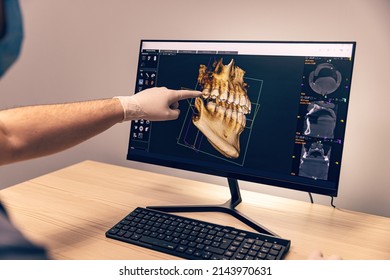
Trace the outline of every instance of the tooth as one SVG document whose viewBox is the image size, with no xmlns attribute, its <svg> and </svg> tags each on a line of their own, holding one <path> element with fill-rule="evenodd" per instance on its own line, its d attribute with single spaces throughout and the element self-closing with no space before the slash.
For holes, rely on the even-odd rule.
<svg viewBox="0 0 390 280">
<path fill-rule="evenodd" d="M 230 91 L 229 93 L 228 100 L 228 104 L 232 104 L 234 101 L 234 91 Z"/>
<path fill-rule="evenodd" d="M 221 92 L 220 98 L 221 100 L 224 99 L 223 101 L 226 101 L 228 97 L 229 82 L 227 81 L 222 81 L 220 89 L 220 94 Z"/>
<path fill-rule="evenodd" d="M 242 108 L 242 112 L 245 114 L 248 114 L 249 112 L 248 107 L 245 105 L 240 108 Z"/>
<path fill-rule="evenodd" d="M 208 88 L 204 88 L 206 89 L 203 89 L 202 93 L 202 97 L 205 99 L 206 99 L 210 96 L 210 92 Z"/>
<path fill-rule="evenodd" d="M 243 113 L 242 112 L 238 112 L 237 115 L 237 122 L 241 127 L 242 125 L 242 119 Z"/>
<path fill-rule="evenodd" d="M 238 114 L 238 112 L 236 111 L 232 111 L 232 118 L 231 116 L 232 121 L 237 122 Z"/>
<path fill-rule="evenodd" d="M 211 112 L 215 112 L 216 108 L 216 103 L 211 101 L 209 102 L 208 102 L 206 106 L 208 111 Z"/>
<path fill-rule="evenodd" d="M 242 126 L 245 127 L 246 125 L 246 117 L 244 113 L 243 115 L 242 122 Z"/>
<path fill-rule="evenodd" d="M 236 92 L 236 94 L 234 96 L 234 103 L 235 105 L 239 105 L 240 103 L 240 96 L 238 92 Z"/>
<path fill-rule="evenodd" d="M 251 113 L 251 102 L 248 98 L 247 101 L 248 113 Z"/>
<path fill-rule="evenodd" d="M 239 105 L 242 106 L 246 106 L 247 102 L 247 99 L 245 95 L 241 95 Z"/>
<path fill-rule="evenodd" d="M 245 95 L 241 95 L 240 98 L 240 103 L 239 101 L 240 106 L 242 106 L 246 105 L 247 99 Z"/>
<path fill-rule="evenodd" d="M 230 121 L 230 120 L 232 116 L 232 109 L 228 108 L 227 110 L 226 108 L 225 116 L 228 121 Z"/>
<path fill-rule="evenodd" d="M 245 126 L 246 118 L 245 120 L 245 115 L 243 113 L 239 112 L 238 115 L 238 122 L 241 126 Z"/>
<path fill-rule="evenodd" d="M 226 111 L 226 107 L 222 106 L 218 106 L 216 110 L 217 114 L 219 117 L 223 117 L 224 116 Z"/>
<path fill-rule="evenodd" d="M 215 98 L 219 96 L 219 92 L 218 89 L 213 89 L 211 92 L 211 98 L 213 99 L 217 99 Z"/>
<path fill-rule="evenodd" d="M 220 99 L 223 103 L 224 102 L 228 99 L 228 95 L 227 91 L 225 91 L 220 95 Z"/>
</svg>

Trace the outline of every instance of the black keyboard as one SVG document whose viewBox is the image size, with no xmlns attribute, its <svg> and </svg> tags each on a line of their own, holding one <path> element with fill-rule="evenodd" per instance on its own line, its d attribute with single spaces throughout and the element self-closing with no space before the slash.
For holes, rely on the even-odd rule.
<svg viewBox="0 0 390 280">
<path fill-rule="evenodd" d="M 288 252 L 290 245 L 290 241 L 274 236 L 251 232 L 179 216 L 145 208 L 137 208 L 106 232 L 106 237 L 118 240 L 169 254 L 186 259 L 199 260 L 199 259 L 226 260 L 279 260 Z"/>
</svg>

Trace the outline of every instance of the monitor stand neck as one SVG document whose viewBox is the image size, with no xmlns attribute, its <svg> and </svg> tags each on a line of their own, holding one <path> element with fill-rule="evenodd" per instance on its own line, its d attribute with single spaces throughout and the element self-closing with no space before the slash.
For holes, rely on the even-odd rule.
<svg viewBox="0 0 390 280">
<path fill-rule="evenodd" d="M 228 201 L 220 205 L 194 205 L 172 206 L 148 206 L 147 208 L 156 210 L 164 212 L 219 212 L 226 213 L 231 215 L 260 233 L 276 236 L 278 235 L 261 225 L 260 225 L 235 209 L 236 206 L 242 201 L 239 187 L 238 182 L 236 179 L 227 178 L 229 186 L 231 197 Z"/>
</svg>

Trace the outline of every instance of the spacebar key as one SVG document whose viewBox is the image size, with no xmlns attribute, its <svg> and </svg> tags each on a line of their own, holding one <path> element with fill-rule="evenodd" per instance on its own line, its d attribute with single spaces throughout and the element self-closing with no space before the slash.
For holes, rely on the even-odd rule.
<svg viewBox="0 0 390 280">
<path fill-rule="evenodd" d="M 206 246 L 204 250 L 206 251 L 220 255 L 222 255 L 224 252 L 224 250 L 217 248 L 209 246 Z"/>
<path fill-rule="evenodd" d="M 139 240 L 139 241 L 152 245 L 164 248 L 173 250 L 174 249 L 175 249 L 177 245 L 175 243 L 169 242 L 162 240 L 151 238 L 147 236 L 142 236 Z"/>
</svg>

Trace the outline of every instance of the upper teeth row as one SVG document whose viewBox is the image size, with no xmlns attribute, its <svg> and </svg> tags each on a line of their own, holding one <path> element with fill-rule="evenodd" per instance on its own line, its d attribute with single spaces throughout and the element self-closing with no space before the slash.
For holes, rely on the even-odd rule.
<svg viewBox="0 0 390 280">
<path fill-rule="evenodd" d="M 205 99 L 215 99 L 221 102 L 222 103 L 227 103 L 227 106 L 231 104 L 236 106 L 237 107 L 239 111 L 241 111 L 245 114 L 247 114 L 251 112 L 251 103 L 248 97 L 245 95 L 238 92 L 229 92 L 225 91 L 220 94 L 219 90 L 218 89 L 214 89 L 210 91 L 208 88 L 204 88 L 202 92 L 202 97 Z"/>
</svg>

